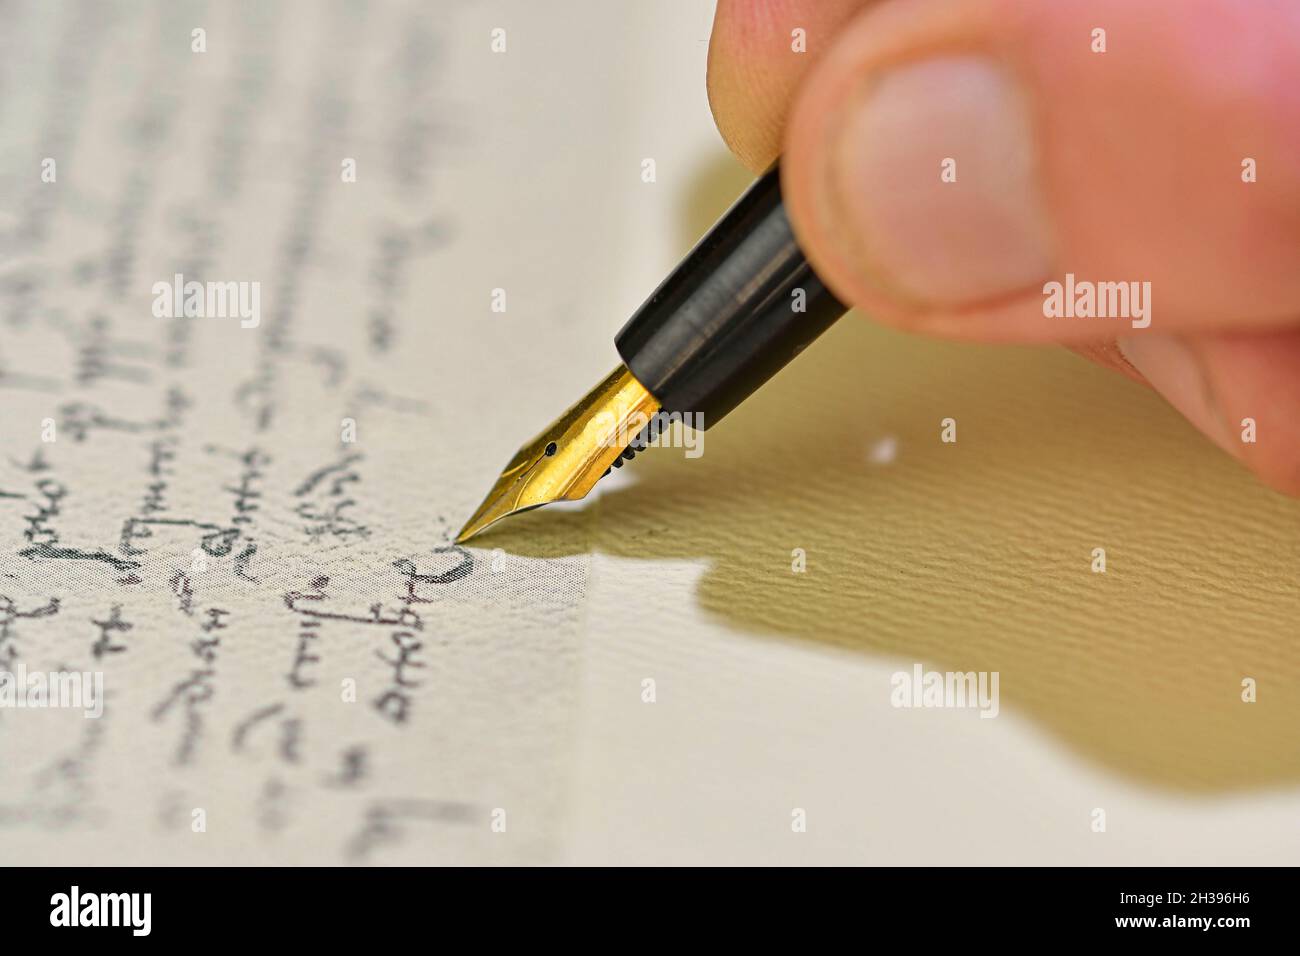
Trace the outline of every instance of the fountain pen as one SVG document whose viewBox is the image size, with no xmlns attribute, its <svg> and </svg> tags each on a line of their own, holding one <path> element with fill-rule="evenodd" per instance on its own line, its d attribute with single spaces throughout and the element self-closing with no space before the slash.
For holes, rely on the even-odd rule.
<svg viewBox="0 0 1300 956">
<path fill-rule="evenodd" d="M 582 499 L 602 476 L 631 458 L 657 437 L 660 426 L 675 419 L 710 428 L 791 360 L 847 310 L 812 270 L 797 242 L 782 201 L 778 163 L 773 165 L 747 189 L 619 331 L 614 342 L 622 364 L 515 455 L 455 540 L 461 544 L 506 516 L 556 501 Z"/>
</svg>

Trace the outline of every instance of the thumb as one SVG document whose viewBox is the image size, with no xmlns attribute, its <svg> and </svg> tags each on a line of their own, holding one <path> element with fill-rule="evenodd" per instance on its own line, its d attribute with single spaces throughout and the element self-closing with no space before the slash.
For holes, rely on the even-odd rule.
<svg viewBox="0 0 1300 956">
<path fill-rule="evenodd" d="M 1262 330 L 1300 322 L 1300 20 L 1300 8 L 1287 0 L 1087 0 L 894 0 L 859 12 L 812 68 L 793 107 L 785 137 L 782 177 L 790 217 L 815 267 L 841 298 L 892 324 L 948 336 L 1008 340 L 1100 341 L 1124 334 L 1142 307 L 1154 331 L 1183 334 L 1212 330 Z M 1045 283 L 1066 281 L 1137 284 L 1125 318 L 1066 317 L 1045 308 Z"/>
</svg>

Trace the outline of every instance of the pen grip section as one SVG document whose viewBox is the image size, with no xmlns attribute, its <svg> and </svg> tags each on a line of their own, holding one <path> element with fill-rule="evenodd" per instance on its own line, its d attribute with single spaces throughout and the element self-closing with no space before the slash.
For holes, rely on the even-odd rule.
<svg viewBox="0 0 1300 956">
<path fill-rule="evenodd" d="M 703 428 L 713 425 L 784 366 L 846 311 L 813 271 L 796 240 L 781 197 L 779 169 L 776 164 L 757 180 L 694 248 L 616 335 L 615 344 L 627 368 L 661 403 L 663 412 L 689 412 L 702 417 Z"/>
</svg>

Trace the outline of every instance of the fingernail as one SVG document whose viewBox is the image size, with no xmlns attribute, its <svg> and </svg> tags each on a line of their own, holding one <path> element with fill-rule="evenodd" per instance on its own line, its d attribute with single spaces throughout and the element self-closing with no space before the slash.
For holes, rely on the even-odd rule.
<svg viewBox="0 0 1300 956">
<path fill-rule="evenodd" d="M 1181 339 L 1169 336 L 1137 335 L 1119 339 L 1118 346 L 1127 361 L 1137 369 L 1162 396 L 1200 430 L 1230 452 L 1234 451 L 1233 435 L 1216 397 L 1212 384 L 1197 353 Z"/>
<path fill-rule="evenodd" d="M 952 306 L 993 299 L 1039 286 L 1052 274 L 1051 227 L 1038 180 L 1034 133 L 1025 98 L 1013 77 L 999 64 L 978 55 L 922 61 L 894 68 L 866 82 L 859 104 L 848 108 L 832 158 L 831 189 L 823 204 L 830 225 L 857 254 L 866 279 L 903 299 L 922 304 Z"/>
</svg>

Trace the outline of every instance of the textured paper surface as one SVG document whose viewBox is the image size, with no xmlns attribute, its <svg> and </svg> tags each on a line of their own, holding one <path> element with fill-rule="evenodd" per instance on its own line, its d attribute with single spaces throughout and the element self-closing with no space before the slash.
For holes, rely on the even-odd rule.
<svg viewBox="0 0 1300 956">
<path fill-rule="evenodd" d="M 370 863 L 461 862 L 1288 863 L 1300 858 L 1299 506 L 1262 488 L 1148 392 L 1059 351 L 964 347 L 904 337 L 852 315 L 714 431 L 697 461 L 659 448 L 604 482 L 591 506 L 521 516 L 464 554 L 440 551 L 513 449 L 612 366 L 611 333 L 747 181 L 716 140 L 702 90 L 710 4 L 598 4 L 6 5 L 0 73 L 0 411 L 0 656 L 33 669 L 103 669 L 109 700 L 100 721 L 65 711 L 0 711 L 0 860 L 7 863 Z M 201 278 L 262 281 L 262 321 L 154 319 L 149 286 L 179 271 Z M 890 674 L 913 667 L 1001 671 L 1000 715 L 890 707 Z M 404 722 L 390 715 L 399 634 L 414 634 Z M 28 553 L 42 542 L 136 564 Z M 509 53 L 490 53 L 490 30 L 504 26 Z M 193 27 L 207 28 L 208 53 L 190 53 Z M 58 158 L 57 184 L 39 181 L 45 156 Z M 1243 677 L 1258 681 L 1258 703 L 1239 701 Z M 958 442 L 938 441 L 945 417 L 957 419 Z M 357 183 L 340 182 L 343 158 L 357 159 Z M 1107 574 L 1090 572 L 1095 547 L 1107 549 Z M 492 289 L 507 289 L 507 312 L 490 311 Z M 1089 829 L 1094 808 L 1106 809 L 1107 833 Z M 807 573 L 791 573 L 794 548 L 807 552 Z M 656 159 L 657 182 L 640 181 L 644 158 Z"/>
<path fill-rule="evenodd" d="M 538 189 L 575 194 L 589 185 L 558 157 L 522 174 L 533 126 L 516 122 L 522 104 L 492 88 L 486 25 L 416 4 L 12 5 L 5 11 L 5 257 L 0 392 L 4 414 L 0 660 L 11 669 L 103 671 L 108 704 L 101 720 L 53 709 L 0 711 L 0 843 L 9 862 L 540 862 L 552 857 L 570 729 L 587 560 L 579 543 L 565 559 L 495 561 L 448 544 L 495 471 L 574 382 L 543 384 L 534 353 L 506 348 L 512 321 L 564 350 L 568 291 L 546 287 L 529 247 L 563 237 L 563 220 L 525 198 Z M 261 323 L 244 329 L 239 317 L 155 318 L 151 286 L 178 273 L 188 280 L 260 281 Z M 496 286 L 512 297 L 504 316 L 488 310 Z M 489 829 L 496 809 L 506 810 L 508 841 Z M 194 26 L 206 29 L 206 53 L 191 50 Z M 41 160 L 55 158 L 56 181 L 41 182 Z M 356 160 L 356 183 L 343 180 L 344 160 Z M 594 89 L 583 105 L 598 112 L 604 94 Z"/>
</svg>

